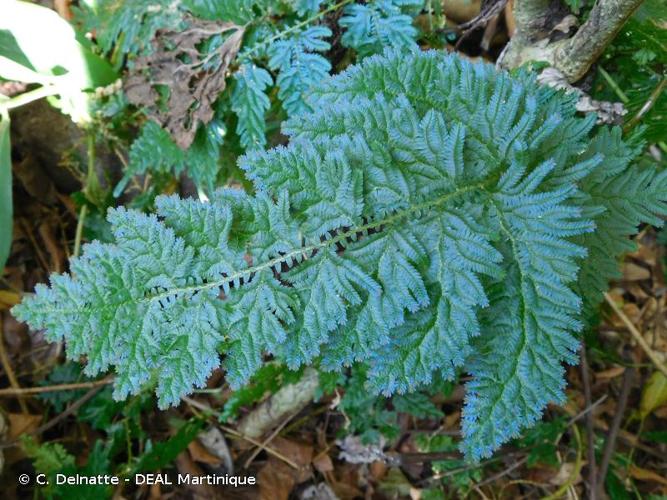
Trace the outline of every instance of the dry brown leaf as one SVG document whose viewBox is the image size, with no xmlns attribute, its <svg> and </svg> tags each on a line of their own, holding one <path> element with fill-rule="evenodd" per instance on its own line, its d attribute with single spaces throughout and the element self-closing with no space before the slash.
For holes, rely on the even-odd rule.
<svg viewBox="0 0 667 500">
<path fill-rule="evenodd" d="M 638 283 L 634 282 L 635 283 L 627 283 L 627 291 L 632 295 L 640 302 L 648 300 L 656 300 L 647 294 L 642 287 Z"/>
<path fill-rule="evenodd" d="M 217 22 L 198 20 L 193 20 L 189 28 L 179 31 L 158 30 L 152 43 L 154 51 L 151 55 L 138 58 L 123 87 L 130 103 L 147 110 L 147 115 L 169 132 L 177 145 L 186 150 L 193 142 L 199 123 L 207 124 L 214 116 L 213 104 L 225 87 L 227 70 L 239 50 L 245 29 L 230 22 Z M 216 68 L 203 69 L 206 63 L 212 62 L 201 58 L 197 46 L 211 36 L 225 33 L 229 34 L 216 54 L 219 58 L 219 63 Z M 160 105 L 158 92 L 155 87 L 159 85 L 166 86 L 169 91 L 169 98 L 165 109 Z"/>
<path fill-rule="evenodd" d="M 313 459 L 313 465 L 319 472 L 323 474 L 327 472 L 333 471 L 334 469 L 333 463 L 330 457 L 327 453 L 322 453 L 318 455 Z"/>
<path fill-rule="evenodd" d="M 653 415 L 658 418 L 663 419 L 667 419 L 667 406 L 664 406 L 654 410 Z"/>
<path fill-rule="evenodd" d="M 471 20 L 479 14 L 481 9 L 481 0 L 446 0 L 442 2 L 442 11 L 448 19 L 454 20 L 458 23 L 463 23 Z"/>
<path fill-rule="evenodd" d="M 275 439 L 271 440 L 270 445 L 273 449 L 300 466 L 307 466 L 311 463 L 313 456 L 313 445 L 300 443 L 280 437 L 276 437 Z"/>
<path fill-rule="evenodd" d="M 610 380 L 617 377 L 621 375 L 625 372 L 625 367 L 619 366 L 615 366 L 613 367 L 599 372 L 595 372 L 595 379 L 598 381 L 605 381 Z"/>
<path fill-rule="evenodd" d="M 39 427 L 43 417 L 42 415 L 23 414 L 13 413 L 9 413 L 7 416 L 9 423 L 8 439 L 10 440 L 18 439 L 21 435 L 30 433 Z"/>
<path fill-rule="evenodd" d="M 205 475 L 204 470 L 195 463 L 187 452 L 182 452 L 176 457 L 175 464 L 177 469 L 180 474 L 188 474 L 191 476 L 200 476 Z M 196 496 L 196 498 L 204 499 L 205 498 L 216 498 L 214 486 L 206 484 L 186 483 L 184 487 L 192 491 Z"/>
<path fill-rule="evenodd" d="M 260 500 L 288 500 L 290 494 L 292 490 L 297 483 L 295 475 L 296 471 L 288 465 L 274 457 L 270 457 L 265 466 L 258 472 L 257 483 L 259 486 L 259 496 Z"/>
<path fill-rule="evenodd" d="M 204 463 L 216 466 L 221 464 L 221 459 L 218 457 L 208 452 L 204 446 L 197 440 L 192 440 L 188 446 L 188 450 L 192 459 L 196 462 Z"/>
<path fill-rule="evenodd" d="M 626 262 L 623 268 L 623 280 L 628 281 L 639 281 L 643 280 L 650 279 L 651 275 L 650 271 L 644 267 L 639 265 L 632 262 Z"/>
<path fill-rule="evenodd" d="M 637 466 L 633 464 L 630 466 L 629 471 L 630 476 L 637 480 L 644 481 L 655 482 L 663 485 L 667 485 L 667 478 L 660 475 L 655 472 Z"/>
<path fill-rule="evenodd" d="M 149 489 L 149 497 L 148 495 L 149 500 L 158 500 L 162 498 L 163 497 L 162 492 L 160 486 L 160 484 L 152 484 Z"/>
<path fill-rule="evenodd" d="M 383 479 L 387 472 L 388 468 L 385 462 L 381 461 L 375 461 L 371 463 L 369 468 L 371 476 L 377 481 Z"/>
<path fill-rule="evenodd" d="M 364 493 L 360 489 L 354 485 L 345 482 L 335 481 L 331 483 L 331 488 L 334 492 L 336 496 L 342 500 L 351 500 L 364 497 Z"/>
<path fill-rule="evenodd" d="M 20 295 L 18 293 L 5 290 L 0 290 L 0 310 L 8 309 L 19 303 L 21 299 Z"/>
<path fill-rule="evenodd" d="M 630 320 L 632 323 L 636 325 L 641 316 L 641 312 L 637 304 L 633 303 L 625 303 L 622 308 L 622 309 L 625 314 Z"/>
</svg>

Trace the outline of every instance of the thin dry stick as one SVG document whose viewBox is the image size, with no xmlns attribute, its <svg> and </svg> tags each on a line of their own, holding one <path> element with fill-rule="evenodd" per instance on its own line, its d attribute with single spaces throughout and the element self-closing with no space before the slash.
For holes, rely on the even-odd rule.
<svg viewBox="0 0 667 500">
<path fill-rule="evenodd" d="M 51 392 L 94 388 L 110 384 L 113 380 L 112 376 L 99 380 L 88 382 L 61 384 L 41 387 L 19 388 L 21 387 L 0 389 L 0 397 L 6 397 L 32 395 Z"/>
<path fill-rule="evenodd" d="M 607 292 L 604 295 L 606 301 L 611 307 L 615 313 L 622 321 L 633 337 L 644 351 L 657 369 L 667 376 L 667 369 L 648 344 L 635 326 L 625 314 L 616 304 L 612 298 Z"/>
<path fill-rule="evenodd" d="M 21 390 L 21 388 L 11 365 L 11 363 L 6 351 L 4 341 L 4 329 L 1 314 L 0 317 L 0 360 L 13 390 Z M 19 400 L 19 404 L 23 413 L 28 415 L 29 411 L 24 399 L 20 397 Z"/>
<path fill-rule="evenodd" d="M 220 428 L 227 433 L 244 440 L 256 446 L 262 446 L 262 443 L 241 433 L 230 427 L 217 423 Z M 219 414 L 214 409 L 207 405 L 187 397 L 183 397 L 182 400 L 188 404 L 203 411 L 216 415 Z M 263 449 L 268 453 L 283 461 L 295 469 L 301 468 L 297 464 L 274 449 L 267 446 Z"/>
<path fill-rule="evenodd" d="M 588 488 L 590 500 L 596 500 L 597 496 L 597 489 L 596 462 L 594 444 L 594 424 L 592 410 L 586 414 L 585 425 L 586 423 L 587 443 L 588 477 Z M 585 342 L 581 345 L 581 366 L 582 380 L 584 388 L 585 408 L 591 407 L 591 387 L 589 369 L 587 359 Z"/>
<path fill-rule="evenodd" d="M 584 409 L 584 410 L 577 414 L 568 421 L 567 427 L 571 426 L 578 420 L 582 417 L 587 415 L 609 397 L 605 394 L 589 406 Z"/>
<path fill-rule="evenodd" d="M 34 236 L 32 228 L 28 224 L 23 218 L 18 218 L 18 225 L 19 225 L 30 242 L 34 250 L 38 260 L 45 271 L 49 272 L 50 268 L 46 258 L 43 253 Z"/>
<path fill-rule="evenodd" d="M 32 431 L 23 434 L 38 435 L 50 429 L 55 426 L 70 415 L 74 413 L 84 404 L 97 394 L 102 388 L 100 385 L 92 388 L 84 395 L 59 414 L 41 426 Z M 8 448 L 15 446 L 19 443 L 20 439 L 15 439 L 12 441 L 4 443 L 0 443 L 0 449 Z"/>
<path fill-rule="evenodd" d="M 606 440 L 598 472 L 598 479 L 597 490 L 598 496 L 602 496 L 605 479 L 607 472 L 615 446 L 630 392 L 632 382 L 634 373 L 634 369 L 628 367 L 624 373 L 622 388 L 618 403 L 609 433 Z"/>
<path fill-rule="evenodd" d="M 527 462 L 529 457 L 525 456 L 508 467 L 501 471 L 495 474 L 476 484 L 477 487 L 480 488 L 489 484 L 490 484 L 507 475 Z"/>
<path fill-rule="evenodd" d="M 260 452 L 265 449 L 268 444 L 276 437 L 289 421 L 293 418 L 295 414 L 289 416 L 281 422 L 279 426 L 262 442 L 261 446 L 257 447 L 246 461 L 244 464 L 244 468 L 247 469 Z"/>
</svg>

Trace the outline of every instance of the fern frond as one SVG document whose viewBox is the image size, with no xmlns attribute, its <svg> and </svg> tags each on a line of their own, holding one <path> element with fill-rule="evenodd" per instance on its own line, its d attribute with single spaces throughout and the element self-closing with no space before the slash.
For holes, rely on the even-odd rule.
<svg viewBox="0 0 667 500">
<path fill-rule="evenodd" d="M 265 92 L 266 88 L 274 83 L 271 76 L 265 69 L 252 65 L 243 65 L 234 75 L 236 84 L 231 94 L 232 109 L 238 118 L 237 131 L 239 135 L 241 144 L 246 148 L 254 148 L 263 147 L 266 143 L 265 132 L 266 126 L 264 116 L 265 112 L 270 108 L 270 101 Z"/>
<path fill-rule="evenodd" d="M 172 141 L 170 134 L 153 121 L 149 120 L 143 125 L 139 135 L 131 145 L 129 157 L 129 164 L 124 177 L 115 190 L 116 195 L 120 194 L 131 177 L 135 175 L 142 175 L 148 172 L 155 173 L 170 173 L 177 176 L 184 172 L 200 187 L 212 191 L 219 167 L 216 161 L 220 154 L 220 147 L 223 141 L 224 133 L 223 123 L 215 119 L 204 127 L 200 127 L 193 143 L 185 152 Z"/>
<path fill-rule="evenodd" d="M 354 49 L 362 56 L 380 53 L 386 48 L 407 49 L 414 47 L 417 30 L 413 25 L 413 17 L 408 12 L 416 13 L 423 5 L 423 0 L 375 0 L 362 4 L 354 3 L 345 7 L 339 25 L 346 30 L 342 38 L 343 45 Z"/>
<path fill-rule="evenodd" d="M 294 11 L 301 17 L 307 15 L 311 15 L 318 12 L 323 1 L 324 0 L 292 0 L 294 7 Z"/>
<path fill-rule="evenodd" d="M 331 68 L 330 64 L 327 59 L 316 52 L 325 52 L 330 48 L 330 44 L 322 39 L 332 36 L 330 29 L 324 26 L 312 26 L 286 38 L 275 41 L 268 47 L 269 65 L 272 69 L 279 71 L 276 82 L 280 90 L 278 96 L 282 101 L 284 109 L 291 115 L 297 114 L 307 110 L 304 101 L 305 94 L 308 90 L 327 76 Z"/>
<path fill-rule="evenodd" d="M 289 145 L 247 154 L 239 163 L 256 185 L 255 196 L 229 189 L 215 192 L 208 203 L 165 197 L 157 199 L 157 217 L 119 209 L 110 213 L 116 241 L 110 244 L 92 243 L 71 263 L 72 275 L 52 275 L 51 287 L 41 286 L 12 311 L 17 317 L 45 331 L 50 341 L 65 340 L 70 358 L 87 357 L 89 375 L 115 366 L 117 398 L 153 385 L 164 408 L 204 383 L 209 372 L 221 361 L 234 388 L 244 383 L 258 370 L 266 352 L 294 368 L 321 359 L 322 368 L 336 370 L 351 364 L 362 364 L 372 393 L 407 392 L 430 382 L 436 373 L 453 380 L 459 371 L 469 372 L 461 448 L 472 461 L 484 457 L 537 420 L 549 401 L 563 401 L 564 363 L 575 363 L 583 306 L 594 304 L 640 221 L 660 224 L 667 213 L 667 173 L 629 166 L 635 150 L 622 142 L 618 131 L 591 133 L 593 119 L 576 117 L 573 98 L 540 86 L 525 72 L 512 77 L 489 66 L 434 52 L 390 52 L 372 57 L 319 85 L 308 94 L 309 111 L 290 118 L 283 129 L 290 138 Z M 274 55 L 276 67 L 293 63 L 292 57 Z"/>
<path fill-rule="evenodd" d="M 215 21 L 230 21 L 241 26 L 253 20 L 255 16 L 253 9 L 257 4 L 266 3 L 266 0 L 184 0 L 184 5 L 194 16 L 205 19 Z"/>
<path fill-rule="evenodd" d="M 114 47 L 120 56 L 150 51 L 150 42 L 155 32 L 159 29 L 176 29 L 182 24 L 182 12 L 178 9 L 178 4 L 168 0 L 135 0 L 128 2 L 117 0 L 101 0 L 90 6 L 85 3 L 80 7 L 87 29 L 95 32 L 98 44 L 104 52 L 111 52 Z"/>
</svg>

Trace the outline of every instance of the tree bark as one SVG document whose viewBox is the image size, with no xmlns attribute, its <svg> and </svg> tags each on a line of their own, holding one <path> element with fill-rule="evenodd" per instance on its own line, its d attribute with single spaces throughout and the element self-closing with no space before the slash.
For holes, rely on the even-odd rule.
<svg viewBox="0 0 667 500">
<path fill-rule="evenodd" d="M 641 4 L 643 0 L 597 0 L 586 21 L 570 39 L 549 42 L 549 23 L 555 24 L 561 20 L 553 12 L 554 4 L 549 0 L 516 0 L 514 4 L 514 15 L 516 26 L 515 34 L 499 59 L 498 66 L 506 68 L 514 68 L 530 61 L 543 61 L 560 71 L 570 83 L 576 82 L 583 77 L 613 39 L 627 20 Z"/>
<path fill-rule="evenodd" d="M 588 19 L 579 29 L 573 37 L 564 41 L 554 52 L 553 64 L 566 76 L 571 83 L 583 77 L 613 39 L 628 19 L 640 5 L 643 0 L 598 0 L 591 11 Z"/>
</svg>

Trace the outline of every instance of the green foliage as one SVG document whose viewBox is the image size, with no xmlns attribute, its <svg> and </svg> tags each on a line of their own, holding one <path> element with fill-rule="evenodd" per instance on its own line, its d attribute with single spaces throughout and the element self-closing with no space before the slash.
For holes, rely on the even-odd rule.
<svg viewBox="0 0 667 500">
<path fill-rule="evenodd" d="M 61 365 L 55 366 L 48 375 L 47 379 L 39 384 L 42 386 L 81 382 L 82 374 L 82 367 L 78 363 L 68 362 Z M 39 395 L 39 398 L 51 405 L 56 412 L 62 412 L 67 404 L 79 398 L 85 394 L 85 389 L 80 390 L 46 392 Z"/>
<path fill-rule="evenodd" d="M 41 493 L 48 499 L 70 498 L 80 500 L 95 500 L 111 497 L 111 487 L 100 484 L 85 484 L 81 485 L 57 484 L 56 475 L 61 474 L 70 477 L 77 475 L 88 476 L 106 475 L 110 473 L 109 449 L 101 440 L 97 440 L 89 453 L 85 466 L 76 466 L 74 457 L 66 451 L 64 447 L 58 443 L 46 443 L 38 445 L 31 436 L 24 436 L 22 440 L 22 446 L 27 456 L 33 459 L 36 471 L 46 475 L 48 484 L 41 489 Z"/>
<path fill-rule="evenodd" d="M 381 52 L 386 48 L 406 50 L 414 47 L 414 40 L 417 34 L 417 30 L 412 24 L 414 12 L 420 10 L 424 3 L 423 0 L 377 0 L 366 3 L 353 3 L 345 7 L 342 17 L 339 22 L 340 26 L 346 29 L 341 41 L 345 46 L 355 49 L 361 57 Z"/>
<path fill-rule="evenodd" d="M 99 0 L 92 3 L 82 2 L 77 13 L 77 18 L 87 31 L 95 32 L 98 45 L 104 53 L 114 52 L 113 58 L 118 66 L 123 63 L 123 57 L 129 55 L 143 54 L 151 51 L 150 42 L 157 29 L 174 29 L 182 25 L 182 12 L 178 9 L 179 3 L 168 0 Z"/>
<path fill-rule="evenodd" d="M 148 442 L 146 450 L 133 465 L 133 471 L 157 471 L 173 462 L 180 453 L 185 450 L 191 441 L 193 441 L 202 429 L 204 421 L 196 417 L 193 417 L 179 428 L 175 435 L 169 438 L 165 441 L 154 444 Z"/>
<path fill-rule="evenodd" d="M 35 467 L 39 472 L 51 475 L 64 468 L 71 468 L 75 466 L 74 458 L 64 448 L 60 443 L 47 443 L 43 445 L 38 445 L 31 436 L 27 435 L 22 438 L 22 446 L 27 455 L 34 460 Z"/>
<path fill-rule="evenodd" d="M 647 165 L 630 166 L 636 148 L 623 144 L 617 131 L 591 132 L 595 117 L 577 118 L 572 97 L 537 85 L 532 75 L 497 73 L 493 67 L 434 52 L 374 56 L 312 90 L 307 104 L 316 111 L 296 116 L 283 126 L 290 145 L 247 155 L 240 162 L 258 189 L 254 196 L 232 189 L 216 191 L 207 203 L 170 196 L 156 199 L 157 216 L 118 208 L 108 213 L 116 243 L 87 245 L 81 257 L 71 260 L 72 275 L 55 275 L 12 312 L 53 341 L 65 339 L 70 359 L 86 355 L 88 375 L 115 368 L 115 397 L 120 399 L 154 385 L 162 408 L 176 403 L 195 387 L 202 387 L 224 351 L 228 382 L 238 389 L 260 368 L 267 352 L 294 369 L 321 359 L 323 368 L 334 370 L 357 363 L 365 365 L 368 393 L 409 393 L 439 377 L 452 381 L 462 368 L 470 374 L 462 423 L 462 449 L 469 459 L 479 460 L 538 421 L 547 403 L 564 401 L 564 362 L 576 364 L 583 310 L 600 301 L 599 280 L 606 280 L 640 222 L 659 224 L 666 213 L 667 174 Z"/>
<path fill-rule="evenodd" d="M 364 443 L 377 443 L 382 435 L 388 439 L 396 439 L 400 434 L 400 427 L 398 423 L 399 413 L 403 413 L 419 419 L 439 419 L 443 417 L 443 413 L 432 403 L 430 395 L 449 391 L 452 387 L 444 387 L 443 384 L 434 383 L 420 391 L 408 394 L 396 394 L 388 398 L 369 392 L 366 384 L 367 370 L 361 364 L 353 367 L 349 376 L 336 373 L 334 378 L 326 372 L 322 373 L 320 377 L 328 387 L 324 388 L 326 393 L 342 390 L 343 395 L 336 408 L 345 416 L 346 424 L 344 431 L 348 434 L 359 435 Z"/>
<path fill-rule="evenodd" d="M 440 460 L 432 462 L 432 468 L 434 473 L 439 474 L 448 473 L 447 479 L 441 480 L 442 484 L 447 486 L 451 490 L 455 491 L 458 498 L 464 498 L 468 496 L 472 487 L 482 479 L 482 468 L 469 468 L 463 460 L 451 459 L 446 460 Z M 456 450 L 457 446 L 452 437 L 447 435 L 437 434 L 430 435 L 426 434 L 419 434 L 415 440 L 420 452 L 452 452 Z M 425 497 L 433 499 L 446 498 L 443 494 L 439 495 L 435 492 L 441 492 L 442 488 L 431 488 Z"/>
<path fill-rule="evenodd" d="M 366 371 L 363 367 L 354 367 L 350 379 L 339 381 L 345 391 L 337 408 L 346 418 L 347 427 L 346 432 L 352 434 L 359 435 L 364 443 L 378 442 L 381 436 L 391 439 L 397 438 L 400 432 L 397 420 L 397 412 L 387 406 L 387 398 L 370 393 L 365 385 Z"/>
<path fill-rule="evenodd" d="M 298 16 L 312 15 L 318 12 L 322 3 L 325 3 L 324 0 L 291 0 L 294 6 L 294 10 Z"/>
<path fill-rule="evenodd" d="M 184 0 L 184 4 L 189 11 L 194 15 L 204 19 L 230 21 L 239 24 L 245 24 L 250 22 L 257 17 L 257 11 L 267 11 L 272 3 L 278 3 L 271 0 Z"/>
<path fill-rule="evenodd" d="M 559 438 L 567 428 L 567 418 L 559 417 L 552 420 L 544 422 L 540 422 L 534 427 L 527 430 L 521 438 L 517 440 L 517 446 L 524 449 L 528 450 L 527 464 L 530 468 L 536 464 L 544 464 L 556 467 L 559 463 L 559 458 L 557 452 L 557 442 Z"/>
<path fill-rule="evenodd" d="M 667 444 L 667 431 L 648 431 L 643 433 L 642 434 L 642 438 L 648 441 L 661 444 Z"/>
<path fill-rule="evenodd" d="M 88 42 L 76 32 L 72 26 L 51 9 L 23 1 L 7 0 L 3 5 L 3 15 L 0 19 L 0 79 L 13 80 L 29 83 L 36 83 L 42 86 L 37 92 L 41 92 L 44 96 L 52 96 L 52 103 L 79 123 L 87 123 L 91 121 L 91 95 L 88 91 L 111 83 L 118 77 L 107 61 L 93 53 Z M 34 36 L 36 32 L 50 33 L 48 39 Z M 0 115 L 4 106 L 0 100 Z M 11 105 L 11 99 L 6 104 Z"/>
<path fill-rule="evenodd" d="M 271 76 L 265 69 L 252 65 L 244 65 L 234 74 L 236 84 L 232 93 L 232 109 L 238 117 L 237 132 L 243 147 L 251 149 L 264 147 L 266 143 L 265 130 L 266 132 L 265 113 L 270 107 L 270 101 L 265 92 L 266 88 L 274 83 Z"/>
<path fill-rule="evenodd" d="M 108 55 L 117 67 L 125 65 L 132 70 L 138 57 L 149 58 L 169 30 L 183 32 L 203 19 L 214 22 L 232 22 L 244 27 L 244 37 L 237 60 L 222 66 L 218 52 L 224 38 L 211 27 L 211 36 L 196 46 L 197 54 L 184 55 L 183 66 L 192 66 L 194 60 L 202 62 L 201 68 L 215 73 L 221 70 L 233 76 L 233 90 L 219 95 L 217 107 L 226 111 L 217 114 L 215 122 L 200 126 L 196 142 L 187 151 L 177 148 L 175 139 L 153 124 L 145 124 L 130 149 L 130 165 L 122 182 L 116 187 L 115 194 L 121 193 L 133 175 L 151 174 L 160 176 L 186 174 L 202 189 L 210 192 L 218 172 L 220 130 L 237 131 L 227 142 L 233 149 L 237 143 L 241 150 L 252 150 L 265 146 L 268 134 L 276 132 L 278 127 L 267 127 L 267 119 L 283 117 L 275 98 L 289 116 L 309 111 L 304 99 L 307 92 L 329 74 L 332 66 L 324 53 L 329 51 L 332 32 L 324 17 L 328 12 L 345 9 L 339 25 L 346 30 L 342 44 L 355 49 L 365 56 L 389 47 L 406 48 L 413 45 L 418 31 L 411 25 L 422 4 L 416 0 L 388 0 L 351 5 L 327 3 L 317 0 L 247 0 L 235 1 L 187 0 L 180 2 L 143 0 L 136 2 L 121 0 L 102 0 L 88 6 L 84 3 L 77 11 L 77 22 L 87 30 L 95 33 L 100 51 Z M 164 82 L 151 82 L 158 93 L 156 108 L 167 109 L 170 103 L 170 86 Z"/>
<path fill-rule="evenodd" d="M 146 173 L 163 174 L 170 173 L 177 176 L 186 171 L 190 177 L 197 185 L 206 187 L 209 191 L 213 190 L 219 168 L 218 161 L 220 154 L 220 148 L 224 140 L 225 131 L 224 124 L 220 121 L 215 120 L 206 127 L 199 129 L 192 145 L 185 151 L 177 146 L 166 131 L 153 121 L 148 121 L 144 124 L 138 137 L 132 144 L 129 157 L 129 166 L 121 183 L 117 186 L 114 194 L 119 195 L 131 177 L 138 174 L 145 175 Z"/>
<path fill-rule="evenodd" d="M 664 142 L 664 132 L 667 128 L 667 91 L 651 98 L 653 93 L 665 77 L 667 62 L 667 31 L 659 24 L 667 21 L 667 7 L 664 0 L 648 0 L 641 5 L 633 17 L 627 22 L 601 59 L 601 63 L 609 76 L 600 74 L 596 81 L 596 98 L 620 101 L 624 102 L 628 110 L 625 120 L 632 120 L 650 99 L 655 101 L 649 111 L 642 116 L 641 123 L 645 128 L 643 135 L 646 140 L 652 143 L 663 141 L 662 148 L 667 148 Z"/>
<path fill-rule="evenodd" d="M 579 14 L 582 4 L 582 0 L 565 0 L 566 5 L 568 6 L 573 13 L 578 14 Z"/>
<path fill-rule="evenodd" d="M 139 472 L 153 472 L 168 467 L 198 434 L 204 425 L 204 420 L 195 417 L 185 422 L 175 423 L 178 429 L 174 435 L 162 441 L 154 442 L 147 438 L 142 428 L 141 419 L 147 413 L 146 398 L 134 398 L 121 404 L 110 401 L 110 394 L 102 391 L 92 399 L 98 408 L 103 407 L 105 402 L 116 405 L 112 412 L 107 412 L 103 419 L 100 413 L 96 414 L 96 419 L 89 419 L 91 407 L 84 411 L 86 404 L 75 415 L 78 420 L 91 423 L 95 429 L 106 434 L 105 439 L 96 440 L 88 452 L 85 464 L 77 465 L 78 460 L 59 443 L 38 444 L 29 436 L 22 437 L 22 446 L 27 456 L 32 459 L 36 472 L 46 474 L 49 484 L 39 488 L 39 493 L 45 498 L 54 499 L 65 498 L 97 500 L 101 498 L 110 498 L 113 494 L 111 488 L 103 485 L 80 485 L 56 484 L 56 473 L 70 477 L 77 474 L 86 476 L 107 475 L 115 475 L 120 477 L 123 485 L 123 478 Z M 136 457 L 133 453 L 133 441 L 141 451 Z M 67 371 L 74 372 L 73 365 L 65 365 Z M 108 415 L 116 416 L 112 422 Z"/>
<path fill-rule="evenodd" d="M 392 398 L 392 403 L 396 411 L 408 414 L 418 418 L 431 418 L 438 419 L 444 416 L 443 412 L 437 408 L 426 394 L 419 392 L 414 393 L 398 394 Z"/>
<path fill-rule="evenodd" d="M 124 404 L 113 400 L 111 396 L 111 386 L 106 386 L 81 406 L 77 413 L 78 420 L 89 423 L 94 429 L 106 430 L 111 426 L 114 419 L 123 410 Z M 67 362 L 53 368 L 47 379 L 39 385 L 44 386 L 83 382 L 92 380 L 83 374 L 82 367 L 79 363 Z M 56 413 L 62 412 L 67 404 L 71 403 L 84 396 L 87 391 L 85 388 L 80 390 L 45 392 L 39 395 L 39 398 L 51 406 Z"/>
<path fill-rule="evenodd" d="M 323 26 L 314 26 L 284 39 L 276 41 L 269 46 L 268 51 L 270 68 L 280 71 L 276 81 L 279 88 L 278 97 L 282 100 L 283 106 L 290 116 L 307 110 L 303 97 L 304 93 L 327 76 L 331 68 L 329 61 L 314 52 L 325 52 L 330 48 L 330 44 L 322 39 L 332 36 L 331 30 Z"/>
</svg>

